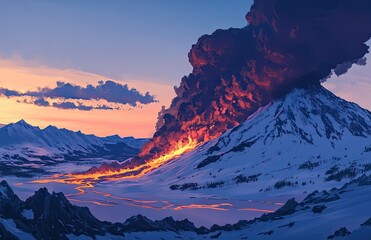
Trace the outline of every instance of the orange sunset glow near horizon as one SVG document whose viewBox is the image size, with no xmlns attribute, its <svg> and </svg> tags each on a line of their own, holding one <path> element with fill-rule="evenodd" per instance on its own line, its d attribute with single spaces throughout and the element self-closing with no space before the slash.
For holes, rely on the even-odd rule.
<svg viewBox="0 0 371 240">
<path fill-rule="evenodd" d="M 60 128 L 66 128 L 75 131 L 79 130 L 87 134 L 94 134 L 98 136 L 107 136 L 117 134 L 121 136 L 151 137 L 155 129 L 155 124 L 157 120 L 157 115 L 163 106 L 168 106 L 172 98 L 173 86 L 141 80 L 123 80 L 111 79 L 101 75 L 74 70 L 69 69 L 63 70 L 42 66 L 28 65 L 21 61 L 11 60 L 0 60 L 0 65 L 1 87 L 15 90 L 23 92 L 35 90 L 45 87 L 54 87 L 57 81 L 63 81 L 82 86 L 89 84 L 97 84 L 98 81 L 109 79 L 122 84 L 128 84 L 130 88 L 134 88 L 143 94 L 147 91 L 154 95 L 157 101 L 149 104 L 142 104 L 134 107 L 124 105 L 124 107 L 118 110 L 103 110 L 95 109 L 88 111 L 82 111 L 74 109 L 58 109 L 50 106 L 46 107 L 25 103 L 18 98 L 1 96 L 0 107 L 0 124 L 6 124 L 16 122 L 22 119 L 33 125 L 44 128 L 50 125 L 54 125 Z"/>
<path fill-rule="evenodd" d="M 0 65 L 1 87 L 16 90 L 22 92 L 30 91 L 45 87 L 55 87 L 57 81 L 62 81 L 71 83 L 81 86 L 85 86 L 88 84 L 97 84 L 99 81 L 112 80 L 118 83 L 127 84 L 130 88 L 134 88 L 143 93 L 148 91 L 155 96 L 157 101 L 149 104 L 142 104 L 135 107 L 129 105 L 117 110 L 103 110 L 95 109 L 88 111 L 83 111 L 75 109 L 59 109 L 49 106 L 50 107 L 39 106 L 23 102 L 21 98 L 0 96 L 0 124 L 7 124 L 16 122 L 22 119 L 32 125 L 44 128 L 50 125 L 75 131 L 81 131 L 86 134 L 93 134 L 99 136 L 107 136 L 119 134 L 122 137 L 129 136 L 149 138 L 154 134 L 158 113 L 163 106 L 168 107 L 172 99 L 175 95 L 172 85 L 168 84 L 155 82 L 145 79 L 141 80 L 129 79 L 119 80 L 96 74 L 77 70 L 69 69 L 64 70 L 43 66 L 37 63 L 28 62 L 18 59 L 0 59 Z M 368 67 L 354 66 L 347 74 L 334 81 L 329 80 L 323 85 L 327 88 L 347 100 L 355 102 L 366 108 L 371 109 L 370 97 L 367 93 L 371 82 L 368 76 Z M 84 102 L 82 99 L 77 102 Z M 358 79 L 357 82 L 351 80 Z"/>
</svg>

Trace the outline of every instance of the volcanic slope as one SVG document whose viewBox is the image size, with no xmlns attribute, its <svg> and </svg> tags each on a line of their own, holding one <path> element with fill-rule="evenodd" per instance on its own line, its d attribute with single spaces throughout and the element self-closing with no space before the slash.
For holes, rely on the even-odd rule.
<svg viewBox="0 0 371 240">
<path fill-rule="evenodd" d="M 143 177 L 134 181 L 138 187 L 152 189 L 156 185 L 156 191 L 189 192 L 215 196 L 241 197 L 252 196 L 260 197 L 283 195 L 300 195 L 311 191 L 337 187 L 354 178 L 371 170 L 371 112 L 355 104 L 346 101 L 336 96 L 321 86 L 316 86 L 304 89 L 296 89 L 281 99 L 273 102 L 259 110 L 238 126 L 225 132 L 222 136 L 203 145 L 160 167 Z"/>
</svg>

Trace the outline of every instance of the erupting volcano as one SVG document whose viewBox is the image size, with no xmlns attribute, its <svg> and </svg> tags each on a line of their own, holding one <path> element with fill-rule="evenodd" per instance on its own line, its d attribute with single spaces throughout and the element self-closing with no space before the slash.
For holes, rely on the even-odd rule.
<svg viewBox="0 0 371 240">
<path fill-rule="evenodd" d="M 304 88 L 314 85 L 318 85 L 334 72 L 337 76 L 344 73 L 354 64 L 364 64 L 368 48 L 365 43 L 371 36 L 371 2 L 367 0 L 310 0 L 306 1 L 288 0 L 256 0 L 245 17 L 249 25 L 243 28 L 233 28 L 226 30 L 217 30 L 213 34 L 202 36 L 189 52 L 189 61 L 193 67 L 192 73 L 182 78 L 180 86 L 175 88 L 176 95 L 169 108 L 160 111 L 154 136 L 131 161 L 120 164 L 102 166 L 75 177 L 100 179 L 139 177 L 200 144 L 219 136 L 228 129 L 238 125 L 259 108 L 284 95 L 295 88 Z"/>
</svg>

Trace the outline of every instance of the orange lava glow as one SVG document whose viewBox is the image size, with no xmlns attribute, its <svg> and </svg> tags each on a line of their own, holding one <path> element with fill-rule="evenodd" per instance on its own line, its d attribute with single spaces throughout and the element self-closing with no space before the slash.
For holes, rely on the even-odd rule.
<svg viewBox="0 0 371 240">
<path fill-rule="evenodd" d="M 69 201 L 77 202 L 82 203 L 89 203 L 101 206 L 107 206 L 105 207 L 114 206 L 114 204 L 102 203 L 97 201 L 81 200 L 70 198 L 69 197 Z"/>
<path fill-rule="evenodd" d="M 254 208 L 241 208 L 237 210 L 246 211 L 250 211 L 259 212 L 268 213 L 272 213 L 276 211 L 272 210 L 260 209 Z"/>
<path fill-rule="evenodd" d="M 209 209 L 221 211 L 227 211 L 228 209 L 224 207 L 233 207 L 233 205 L 229 203 L 221 203 L 219 204 L 193 204 L 181 206 L 176 207 L 174 210 L 193 209 Z"/>
<path fill-rule="evenodd" d="M 178 204 L 165 200 L 151 200 L 135 199 L 124 197 L 114 196 L 113 194 L 94 190 L 94 184 L 99 181 L 109 181 L 127 179 L 134 179 L 139 178 L 173 159 L 178 157 L 184 153 L 197 147 L 200 143 L 189 136 L 187 142 L 179 141 L 174 149 L 168 153 L 144 163 L 136 166 L 119 169 L 116 171 L 99 171 L 91 173 L 82 173 L 56 174 L 50 177 L 44 179 L 40 179 L 32 181 L 34 183 L 44 184 L 49 183 L 56 183 L 76 185 L 75 189 L 76 193 L 65 194 L 70 201 L 92 204 L 107 207 L 113 206 L 120 204 L 146 209 L 163 210 L 171 210 L 175 211 L 196 209 L 200 209 L 222 211 L 228 211 L 235 208 L 232 203 L 225 202 L 209 204 L 203 203 Z M 87 200 L 75 199 L 81 195 L 89 193 L 99 195 L 107 199 L 106 201 Z M 274 212 L 271 210 L 252 208 L 237 208 L 237 210 L 244 211 L 251 211 L 267 213 Z M 281 203 L 276 203 L 268 202 L 266 204 L 281 205 Z"/>
<path fill-rule="evenodd" d="M 83 194 L 85 188 L 89 188 L 93 187 L 92 183 L 101 180 L 115 180 L 133 178 L 139 178 L 143 176 L 149 172 L 157 168 L 175 158 L 190 150 L 195 148 L 199 143 L 188 136 L 188 142 L 184 143 L 179 141 L 175 149 L 166 154 L 134 167 L 118 169 L 117 171 L 102 171 L 91 173 L 83 173 L 60 175 L 55 175 L 50 178 L 39 180 L 33 181 L 36 183 L 46 183 L 53 182 L 70 184 L 83 185 L 76 188 L 78 190 L 79 194 Z"/>
<path fill-rule="evenodd" d="M 56 183 L 73 184 L 77 185 L 76 190 L 78 192 L 71 194 L 66 194 L 66 196 L 69 200 L 74 202 L 92 204 L 105 207 L 110 207 L 121 204 L 144 209 L 163 210 L 171 210 L 175 211 L 186 210 L 194 210 L 198 209 L 222 211 L 229 211 L 235 209 L 241 211 L 249 211 L 267 213 L 275 212 L 272 210 L 255 208 L 237 208 L 231 203 L 225 202 L 208 204 L 206 203 L 199 203 L 181 204 L 165 200 L 153 200 L 135 199 L 127 197 L 122 197 L 116 196 L 110 193 L 98 191 L 94 190 L 94 180 L 78 179 L 74 179 L 71 177 L 62 179 L 63 175 L 55 175 L 47 179 L 34 180 L 33 183 L 48 183 L 52 182 Z M 88 193 L 99 195 L 107 199 L 98 201 L 96 200 L 77 199 L 75 198 Z M 260 201 L 263 203 L 274 205 L 283 205 L 279 202 L 268 202 Z M 253 202 L 252 200 L 248 200 L 248 202 Z"/>
<path fill-rule="evenodd" d="M 40 179 L 32 181 L 32 183 L 44 184 L 49 183 L 57 183 L 77 185 L 76 189 L 77 193 L 70 194 L 66 194 L 67 197 L 72 197 L 85 194 L 87 189 L 94 188 L 94 183 L 101 180 L 112 181 L 112 180 L 129 179 L 139 178 L 143 176 L 149 172 L 159 167 L 164 164 L 188 151 L 198 146 L 198 142 L 194 140 L 190 137 L 188 137 L 188 142 L 185 143 L 181 141 L 179 141 L 175 149 L 166 154 L 140 165 L 130 168 L 123 168 L 116 171 L 102 171 L 91 173 L 84 173 L 56 174 L 50 177 L 44 179 Z M 103 195 L 107 197 L 113 198 L 117 200 L 124 200 L 128 201 L 131 199 L 119 198 L 110 195 L 112 194 L 95 192 L 97 194 Z M 142 204 L 147 204 L 151 202 L 146 201 L 133 201 L 133 205 L 137 203 Z M 78 200 L 72 199 L 76 202 Z M 100 205 L 99 203 L 96 204 Z"/>
</svg>

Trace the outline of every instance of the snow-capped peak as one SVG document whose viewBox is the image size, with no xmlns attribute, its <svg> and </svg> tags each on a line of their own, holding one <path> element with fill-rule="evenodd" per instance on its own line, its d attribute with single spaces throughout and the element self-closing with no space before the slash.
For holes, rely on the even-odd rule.
<svg viewBox="0 0 371 240">
<path fill-rule="evenodd" d="M 29 125 L 26 121 L 22 120 L 16 123 L 8 124 L 0 129 L 0 157 L 3 161 L 0 162 L 0 174 L 17 174 L 19 173 L 23 175 L 32 174 L 36 172 L 44 171 L 43 165 L 49 166 L 66 161 L 77 161 L 90 159 L 113 160 L 121 161 L 133 156 L 138 153 L 141 146 L 145 143 L 146 139 L 122 138 L 118 136 L 110 137 L 98 137 L 94 135 L 84 135 L 81 131 L 75 132 L 65 129 L 60 129 L 54 126 L 49 126 L 43 129 Z"/>
<path fill-rule="evenodd" d="M 212 193 L 218 188 L 218 196 L 227 191 L 229 196 L 251 194 L 256 195 L 264 195 L 272 193 L 294 192 L 301 193 L 329 186 L 338 186 L 339 182 L 343 182 L 370 170 L 368 162 L 371 157 L 371 113 L 355 104 L 346 101 L 336 96 L 321 86 L 304 89 L 296 89 L 281 99 L 275 101 L 260 109 L 239 126 L 229 130 L 217 139 L 211 141 L 157 169 L 140 181 L 158 179 L 157 183 L 175 191 L 194 191 Z"/>
</svg>

